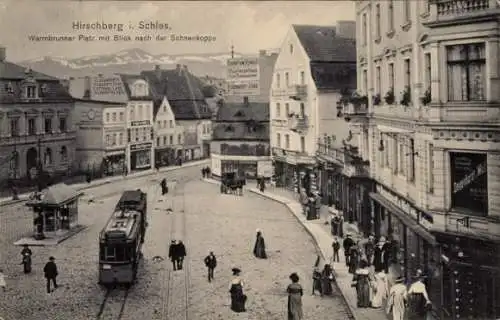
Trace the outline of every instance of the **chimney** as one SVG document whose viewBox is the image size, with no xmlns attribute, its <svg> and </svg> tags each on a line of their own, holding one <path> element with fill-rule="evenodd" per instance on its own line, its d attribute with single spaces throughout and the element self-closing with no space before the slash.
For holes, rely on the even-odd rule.
<svg viewBox="0 0 500 320">
<path fill-rule="evenodd" d="M 90 99 L 91 97 L 91 81 L 90 76 L 85 76 L 84 79 L 84 93 L 83 98 L 86 99 Z"/>
<path fill-rule="evenodd" d="M 245 107 L 249 106 L 249 100 L 248 96 L 244 96 L 243 99 L 243 103 Z"/>
<path fill-rule="evenodd" d="M 266 56 L 267 52 L 266 50 L 259 50 L 259 55 L 262 56 Z"/>
<path fill-rule="evenodd" d="M 179 64 L 176 65 L 176 70 L 178 74 L 181 74 L 181 65 Z"/>
<path fill-rule="evenodd" d="M 0 62 L 4 62 L 6 59 L 6 48 L 2 46 L 0 46 Z"/>
<path fill-rule="evenodd" d="M 339 38 L 355 39 L 356 37 L 356 25 L 355 21 L 337 21 L 336 30 L 336 36 L 341 37 Z"/>
</svg>

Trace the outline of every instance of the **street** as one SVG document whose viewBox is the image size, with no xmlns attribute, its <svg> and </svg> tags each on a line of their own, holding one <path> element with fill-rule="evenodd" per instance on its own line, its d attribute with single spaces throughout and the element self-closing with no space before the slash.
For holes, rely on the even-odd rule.
<svg viewBox="0 0 500 320">
<path fill-rule="evenodd" d="M 332 297 L 311 296 L 311 274 L 316 255 L 316 250 L 311 238 L 284 206 L 261 198 L 248 192 L 242 196 L 220 195 L 218 186 L 199 181 L 200 167 L 192 167 L 166 173 L 168 181 L 178 180 L 170 185 L 170 193 L 164 197 L 160 195 L 159 186 L 160 177 L 152 176 L 123 181 L 89 190 L 80 204 L 80 223 L 89 226 L 84 231 L 54 247 L 33 247 L 33 273 L 25 276 L 20 265 L 20 248 L 11 245 L 20 235 L 31 229 L 32 215 L 21 205 L 9 207 L 10 211 L 1 213 L 3 267 L 7 277 L 7 290 L 0 302 L 0 316 L 7 320 L 24 319 L 95 319 L 102 305 L 105 291 L 97 285 L 98 252 L 98 235 L 123 190 L 140 188 L 148 192 L 149 226 L 143 248 L 144 258 L 141 264 L 137 283 L 130 289 L 122 311 L 121 304 L 125 293 L 113 292 L 103 307 L 101 319 L 164 319 L 181 320 L 194 319 L 285 319 L 286 313 L 288 275 L 296 271 L 304 288 L 304 319 L 347 319 L 349 311 L 336 288 Z M 241 268 L 248 300 L 246 314 L 234 314 L 229 307 L 229 283 L 231 279 L 231 269 L 235 266 Z M 168 256 L 168 245 L 172 239 L 182 240 L 186 245 L 188 255 L 183 270 L 173 272 Z M 50 255 L 54 256 L 59 269 L 59 288 L 51 294 L 46 294 L 42 268 Z M 265 238 L 269 259 L 257 260 L 252 253 L 257 228 L 262 229 Z M 218 259 L 214 282 L 208 283 L 203 259 L 211 249 Z M 94 202 L 88 203 L 88 199 L 95 197 Z"/>
</svg>

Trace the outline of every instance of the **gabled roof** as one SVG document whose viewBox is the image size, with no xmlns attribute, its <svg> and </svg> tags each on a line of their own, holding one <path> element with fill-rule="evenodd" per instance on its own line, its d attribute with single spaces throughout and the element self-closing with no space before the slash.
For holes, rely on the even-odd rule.
<svg viewBox="0 0 500 320">
<path fill-rule="evenodd" d="M 329 26 L 301 25 L 293 25 L 293 28 L 301 44 L 312 62 L 322 61 L 323 62 L 356 62 L 356 41 L 353 39 L 343 38 L 336 35 L 336 28 Z"/>
<path fill-rule="evenodd" d="M 143 96 L 139 97 L 133 96 L 130 88 L 133 84 L 135 82 L 138 80 L 142 80 L 147 81 L 144 77 L 140 75 L 120 74 L 119 75 L 124 85 L 125 91 L 127 95 L 129 100 L 152 100 L 152 98 L 150 92 L 149 92 L 147 96 Z"/>
<path fill-rule="evenodd" d="M 211 118 L 211 114 L 202 92 L 203 82 L 186 70 L 181 68 L 176 69 L 144 71 L 140 73 L 149 82 L 151 94 L 155 101 L 161 101 L 160 97 L 166 96 L 172 110 L 175 116 L 176 120 L 186 120 L 207 119 Z"/>
<path fill-rule="evenodd" d="M 7 61 L 0 61 L 0 79 L 15 80 L 21 80 L 26 78 L 26 74 L 27 68 Z M 32 70 L 30 72 L 32 77 L 36 80 L 43 81 L 59 81 L 57 78 Z"/>
<path fill-rule="evenodd" d="M 216 122 L 243 122 L 251 120 L 258 122 L 268 122 L 270 118 L 269 111 L 269 103 L 262 103 L 250 102 L 247 106 L 243 103 L 226 103 L 219 107 L 216 117 Z"/>
<path fill-rule="evenodd" d="M 341 89 L 348 88 L 353 89 L 357 87 L 357 82 L 356 63 L 334 63 L 312 62 L 310 65 L 312 77 L 318 90 Z"/>
</svg>

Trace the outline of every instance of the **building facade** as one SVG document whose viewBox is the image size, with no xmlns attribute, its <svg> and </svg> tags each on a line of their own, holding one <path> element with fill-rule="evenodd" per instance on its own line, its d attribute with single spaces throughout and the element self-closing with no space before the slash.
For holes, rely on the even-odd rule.
<svg viewBox="0 0 500 320">
<path fill-rule="evenodd" d="M 258 177 L 271 178 L 272 174 L 272 163 L 270 154 L 269 135 L 269 105 L 265 103 L 250 102 L 247 97 L 241 103 L 228 103 L 221 106 L 218 111 L 214 125 L 213 139 L 211 145 L 211 166 L 213 175 L 219 177 L 224 173 L 229 172 L 237 172 L 241 175 L 251 179 L 254 179 Z"/>
<path fill-rule="evenodd" d="M 276 184 L 298 191 L 304 187 L 308 193 L 314 191 L 318 173 L 316 166 L 316 156 L 320 142 L 328 143 L 332 147 L 341 148 L 349 137 L 348 127 L 340 116 L 336 107 L 342 96 L 341 92 L 344 87 L 355 87 L 356 77 L 355 26 L 355 22 L 341 22 L 335 27 L 293 25 L 284 40 L 275 65 L 270 102 L 271 127 L 270 138 Z"/>
<path fill-rule="evenodd" d="M 75 166 L 80 169 L 93 172 L 101 170 L 107 175 L 123 174 L 127 168 L 126 161 L 127 131 L 126 108 L 128 99 L 123 82 L 119 76 L 104 76 L 100 76 L 79 78 L 70 80 L 70 93 L 75 99 L 75 114 L 73 118 L 74 124 L 77 129 L 76 148 L 76 156 Z"/>
<path fill-rule="evenodd" d="M 493 319 L 499 317 L 499 230 L 498 216 L 499 190 L 499 135 L 498 50 L 498 1 L 479 0 L 469 1 L 358 1 L 356 5 L 358 32 L 358 89 L 368 102 L 368 109 L 352 103 L 345 110 L 346 116 L 354 126 L 362 128 L 360 142 L 362 157 L 370 162 L 370 173 L 376 184 L 376 190 L 371 195 L 373 230 L 376 234 L 388 236 L 394 244 L 391 272 L 411 279 L 417 269 L 427 270 L 428 288 L 437 313 L 441 318 L 454 319 L 470 318 Z"/>
<path fill-rule="evenodd" d="M 0 109 L 0 151 L 2 160 L 0 168 L 0 179 L 5 182 L 9 179 L 18 180 L 33 180 L 43 171 L 53 176 L 58 175 L 66 176 L 71 168 L 75 155 L 75 132 L 72 122 L 74 104 L 67 88 L 57 79 L 6 61 L 6 48 L 0 47 Z"/>
<path fill-rule="evenodd" d="M 120 75 L 126 91 L 128 99 L 126 115 L 128 144 L 126 150 L 127 168 L 127 172 L 152 169 L 155 163 L 154 156 L 154 135 L 153 102 L 153 98 L 150 92 L 149 84 L 143 76 L 139 75 Z"/>
</svg>

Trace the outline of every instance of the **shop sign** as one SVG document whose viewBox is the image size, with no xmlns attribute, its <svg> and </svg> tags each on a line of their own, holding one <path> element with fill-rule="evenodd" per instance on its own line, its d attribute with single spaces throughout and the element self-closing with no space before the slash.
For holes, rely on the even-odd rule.
<svg viewBox="0 0 500 320">
<path fill-rule="evenodd" d="M 381 185 L 377 185 L 377 193 L 378 193 L 400 208 L 404 212 L 411 217 L 416 221 L 423 227 L 427 229 L 432 228 L 433 224 L 433 220 L 432 216 L 414 207 L 410 202 L 403 198 L 396 195 Z"/>
<path fill-rule="evenodd" d="M 139 126 L 146 126 L 150 125 L 150 121 L 148 120 L 143 120 L 141 121 L 131 121 L 131 125 L 132 127 Z"/>
<path fill-rule="evenodd" d="M 133 145 L 130 146 L 130 150 L 133 151 L 139 150 L 150 149 L 152 147 L 152 143 L 150 142 L 146 143 L 145 143 Z"/>
</svg>

